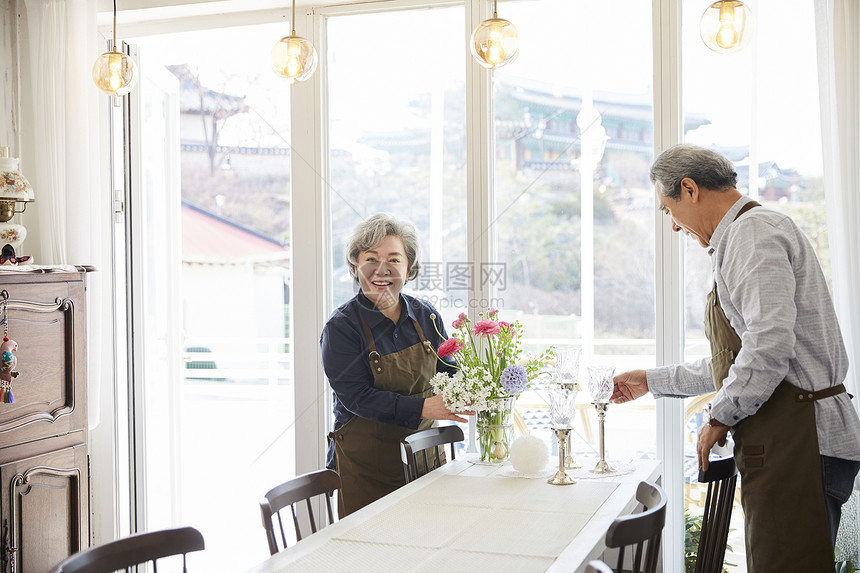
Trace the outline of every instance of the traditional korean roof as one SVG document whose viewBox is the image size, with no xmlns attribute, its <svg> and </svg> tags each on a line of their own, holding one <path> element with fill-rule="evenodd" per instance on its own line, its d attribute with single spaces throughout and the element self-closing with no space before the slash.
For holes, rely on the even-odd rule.
<svg viewBox="0 0 860 573">
<path fill-rule="evenodd" d="M 182 206 L 182 263 L 227 264 L 238 264 L 283 261 L 290 261 L 290 251 L 276 240 L 183 201 Z"/>
<path fill-rule="evenodd" d="M 180 112 L 188 114 L 201 114 L 210 115 L 215 112 L 218 120 L 248 111 L 251 109 L 245 101 L 245 96 L 232 95 L 204 87 L 200 82 L 199 78 L 190 68 L 187 64 L 165 66 L 178 78 L 180 83 Z"/>
</svg>

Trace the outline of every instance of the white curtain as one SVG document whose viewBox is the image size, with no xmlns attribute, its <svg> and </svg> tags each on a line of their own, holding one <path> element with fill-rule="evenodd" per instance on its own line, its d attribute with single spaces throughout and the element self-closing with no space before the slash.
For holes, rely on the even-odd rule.
<svg viewBox="0 0 860 573">
<path fill-rule="evenodd" d="M 860 4 L 855 0 L 816 0 L 816 31 L 817 37 L 821 116 L 826 204 L 836 308 L 851 364 L 846 382 L 850 392 L 859 398 L 853 402 L 857 408 L 860 401 L 860 311 L 860 299 L 857 295 L 857 288 L 860 283 L 860 32 Z"/>
<path fill-rule="evenodd" d="M 91 398 L 88 402 L 90 427 L 94 426 L 99 416 L 101 337 L 104 300 L 112 298 L 101 294 L 108 291 L 110 267 L 104 256 L 106 217 L 98 217 L 105 202 L 100 200 L 99 167 L 99 93 L 91 79 L 92 65 L 99 53 L 96 19 L 96 0 L 24 0 L 27 24 L 26 53 L 22 55 L 22 77 L 30 79 L 29 86 L 22 86 L 23 114 L 32 118 L 32 127 L 24 137 L 30 141 L 31 156 L 26 158 L 27 176 L 34 188 L 36 219 L 33 226 L 39 237 L 33 241 L 41 247 L 34 255 L 36 265 L 93 265 L 101 271 L 87 276 L 88 314 L 88 390 Z"/>
<path fill-rule="evenodd" d="M 860 410 L 860 323 L 860 299 L 857 295 L 857 288 L 860 283 L 860 4 L 855 0 L 816 0 L 815 9 L 826 205 L 836 309 L 851 364 L 845 384 L 849 392 L 855 395 L 854 406 Z M 855 532 L 857 542 L 852 549 L 856 549 L 860 540 L 856 524 L 860 522 L 860 510 L 854 512 L 854 528 L 844 528 Z M 843 515 L 843 526 L 852 515 Z"/>
</svg>

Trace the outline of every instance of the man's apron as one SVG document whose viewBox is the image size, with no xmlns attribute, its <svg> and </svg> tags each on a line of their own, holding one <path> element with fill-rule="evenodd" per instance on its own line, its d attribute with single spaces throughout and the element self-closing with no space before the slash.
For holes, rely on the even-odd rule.
<svg viewBox="0 0 860 573">
<path fill-rule="evenodd" d="M 834 565 L 822 481 L 814 401 L 844 391 L 844 385 L 813 393 L 796 387 L 784 380 L 755 414 L 732 426 L 731 431 L 735 443 L 734 458 L 741 475 L 741 496 L 744 513 L 747 568 L 749 573 L 779 572 L 816 573 L 832 572 Z M 720 306 L 716 284 L 709 295 L 705 318 L 705 333 L 711 345 L 713 378 L 716 390 L 720 389 L 741 347 L 741 342 Z M 737 217 L 759 204 L 751 201 L 741 209 Z"/>
<path fill-rule="evenodd" d="M 328 438 L 335 440 L 335 447 L 337 471 L 341 478 L 342 485 L 338 499 L 338 517 L 342 518 L 406 484 L 400 450 L 400 440 L 413 433 L 432 427 L 435 421 L 422 419 L 417 430 L 373 421 L 355 415 L 341 427 L 330 433 Z M 412 320 L 421 341 L 403 350 L 384 356 L 378 354 L 370 328 L 362 316 L 361 320 L 370 352 L 368 357 L 374 378 L 374 388 L 398 393 L 405 396 L 430 397 L 435 394 L 428 381 L 436 372 L 436 356 L 417 321 Z"/>
</svg>

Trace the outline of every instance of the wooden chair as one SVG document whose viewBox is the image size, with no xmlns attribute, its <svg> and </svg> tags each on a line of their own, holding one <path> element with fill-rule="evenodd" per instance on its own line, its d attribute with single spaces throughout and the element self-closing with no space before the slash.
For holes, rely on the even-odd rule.
<svg viewBox="0 0 860 573">
<path fill-rule="evenodd" d="M 266 493 L 259 501 L 263 526 L 265 530 L 271 556 L 288 547 L 280 511 L 289 506 L 296 535 L 296 541 L 302 540 L 302 532 L 296 512 L 296 504 L 302 500 L 306 501 L 312 534 L 318 530 L 312 506 L 312 499 L 324 494 L 328 513 L 329 523 L 334 523 L 332 500 L 333 491 L 341 488 L 341 480 L 337 472 L 327 469 L 323 469 L 301 475 L 291 479 L 277 486 Z M 280 532 L 281 546 L 279 549 L 274 529 L 274 520 L 276 516 Z M 326 525 L 321 521 L 320 528 Z"/>
<path fill-rule="evenodd" d="M 586 569 L 586 573 L 614 573 L 610 567 L 604 562 L 600 560 L 592 560 L 587 564 Z"/>
<path fill-rule="evenodd" d="M 453 444 L 464 440 L 463 430 L 458 425 L 448 425 L 428 429 L 414 433 L 401 440 L 401 458 L 403 463 L 406 482 L 408 483 L 427 473 L 429 468 L 441 466 L 445 462 L 440 454 L 440 450 L 444 451 L 444 447 L 437 447 L 451 444 L 451 460 L 455 459 L 455 448 Z M 428 457 L 428 450 L 432 450 L 430 455 Z"/>
<path fill-rule="evenodd" d="M 642 512 L 616 518 L 610 526 L 606 535 L 606 547 L 619 549 L 615 571 L 621 573 L 625 555 L 625 549 L 630 546 L 633 551 L 633 573 L 654 573 L 657 569 L 662 531 L 665 523 L 666 503 L 665 493 L 658 485 L 642 481 L 637 489 L 636 498 L 645 507 Z"/>
<path fill-rule="evenodd" d="M 191 527 L 183 527 L 133 535 L 84 550 L 69 557 L 54 569 L 52 573 L 110 573 L 152 561 L 154 573 L 158 571 L 157 560 L 165 557 L 182 554 L 183 558 L 183 572 L 187 572 L 185 560 L 187 553 L 204 550 L 204 539 L 199 531 Z"/>
<path fill-rule="evenodd" d="M 732 457 L 709 461 L 708 471 L 704 472 L 700 470 L 698 479 L 699 483 L 708 483 L 708 488 L 697 554 L 695 573 L 722 573 L 737 482 L 738 470 Z"/>
</svg>

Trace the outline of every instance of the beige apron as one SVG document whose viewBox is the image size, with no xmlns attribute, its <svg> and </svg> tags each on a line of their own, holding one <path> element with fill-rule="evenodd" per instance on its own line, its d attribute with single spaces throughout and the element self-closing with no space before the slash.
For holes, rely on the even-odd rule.
<svg viewBox="0 0 860 573">
<path fill-rule="evenodd" d="M 356 415 L 328 436 L 335 441 L 337 471 L 341 478 L 342 485 L 338 499 L 338 517 L 342 518 L 406 484 L 400 450 L 400 440 L 412 433 L 432 427 L 435 421 L 422 419 L 417 430 L 369 420 Z M 435 394 L 428 381 L 436 372 L 436 357 L 419 324 L 412 320 L 421 342 L 400 351 L 384 356 L 378 354 L 371 331 L 365 320 L 360 317 L 370 352 L 368 358 L 374 378 L 374 388 L 396 392 L 405 396 L 430 397 Z"/>
<path fill-rule="evenodd" d="M 755 414 L 732 426 L 732 436 L 735 442 L 734 457 L 741 475 L 741 495 L 745 521 L 747 568 L 749 573 L 781 572 L 816 573 L 833 571 L 834 563 L 821 476 L 820 457 L 817 435 L 814 400 L 839 392 L 839 386 L 812 394 L 783 381 Z M 705 320 L 705 331 L 711 345 L 713 378 L 716 390 L 720 389 L 741 347 L 741 342 L 721 308 L 715 282 L 713 291 L 709 294 Z M 751 202 L 742 208 L 737 217 L 759 203 Z"/>
</svg>

